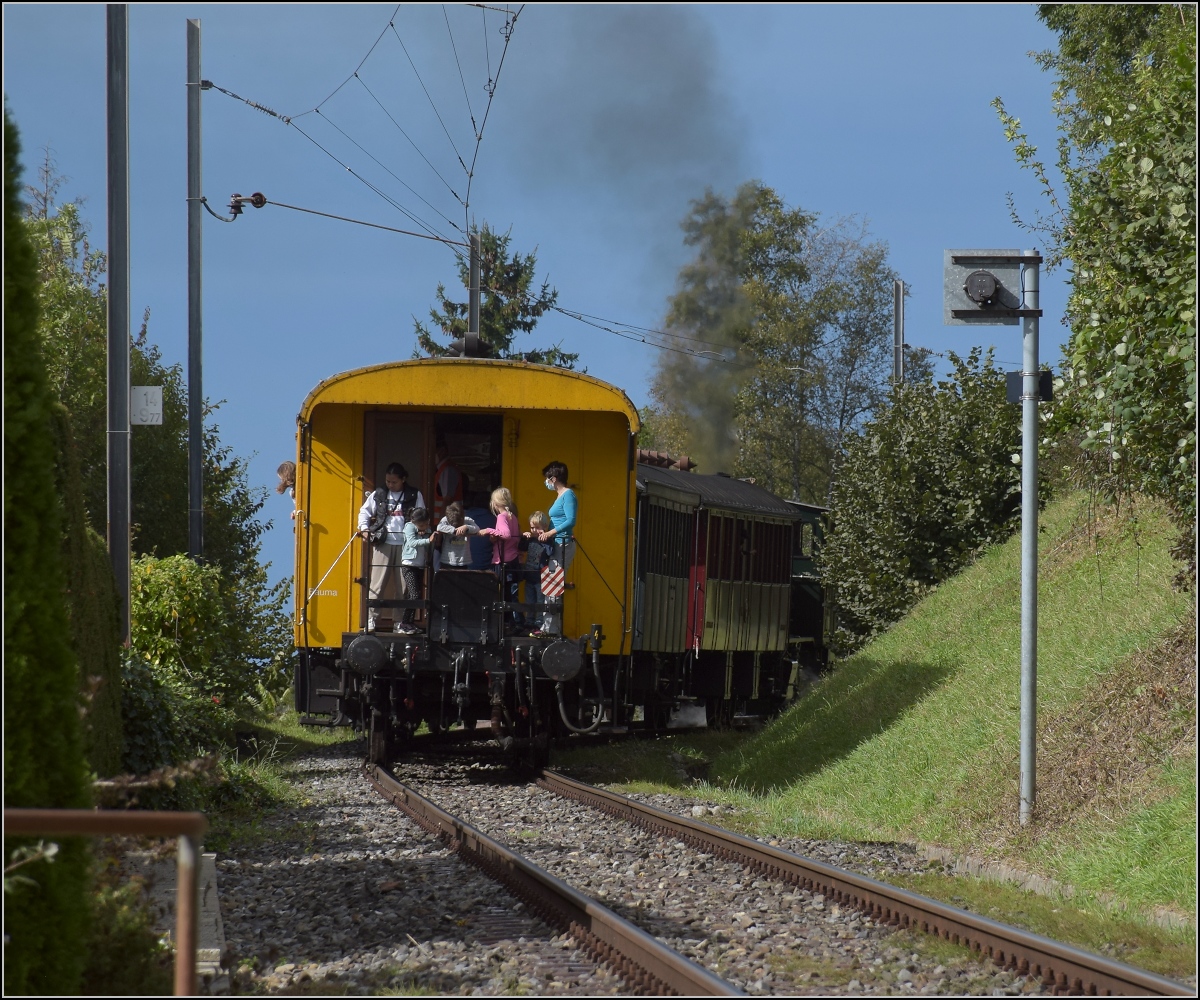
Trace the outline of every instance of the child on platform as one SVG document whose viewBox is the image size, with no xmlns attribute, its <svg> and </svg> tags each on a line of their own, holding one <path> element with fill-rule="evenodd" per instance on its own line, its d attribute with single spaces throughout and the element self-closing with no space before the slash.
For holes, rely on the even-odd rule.
<svg viewBox="0 0 1200 1000">
<path fill-rule="evenodd" d="M 408 600 L 422 600 L 426 562 L 431 543 L 428 511 L 423 507 L 417 507 L 412 510 L 404 527 L 404 537 L 401 570 L 405 585 L 405 595 Z M 414 609 L 406 608 L 403 613 L 402 624 L 395 630 L 407 633 L 415 632 L 413 625 Z"/>
<path fill-rule="evenodd" d="M 445 515 L 437 527 L 437 531 L 443 535 L 441 551 L 441 568 L 446 569 L 461 569 L 468 568 L 473 564 L 467 536 L 471 534 L 478 534 L 480 530 L 474 519 L 465 516 L 462 503 L 456 502 L 447 506 Z"/>
<path fill-rule="evenodd" d="M 535 511 L 530 517 L 530 531 L 523 533 L 523 538 L 528 540 L 524 578 L 526 585 L 525 604 L 543 604 L 540 575 L 542 568 L 546 565 L 553 550 L 553 543 L 543 543 L 538 540 L 540 533 L 550 529 L 550 521 L 545 512 Z M 535 615 L 534 622 L 538 620 Z"/>
</svg>

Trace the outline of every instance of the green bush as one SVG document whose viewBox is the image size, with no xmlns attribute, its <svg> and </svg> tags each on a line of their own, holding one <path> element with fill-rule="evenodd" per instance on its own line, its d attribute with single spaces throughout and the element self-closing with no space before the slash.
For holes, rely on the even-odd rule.
<svg viewBox="0 0 1200 1000">
<path fill-rule="evenodd" d="M 5 108 L 4 281 L 4 496 L 5 530 L 4 799 L 6 807 L 85 808 L 89 802 L 78 710 L 78 670 L 69 640 L 62 559 L 62 513 L 55 488 L 54 399 L 48 384 L 39 333 L 35 260 L 20 219 L 18 137 Z M 88 852 L 83 841 L 65 840 L 53 863 L 38 862 L 21 869 L 29 881 L 17 884 L 5 895 L 5 993 L 77 994 L 84 958 L 82 945 L 88 921 L 86 899 Z M 5 838 L 5 861 L 22 844 L 18 838 Z"/>
<path fill-rule="evenodd" d="M 176 721 L 178 696 L 139 655 L 126 650 L 122 660 L 122 714 L 124 721 L 123 769 L 129 774 L 144 775 L 160 767 L 176 763 L 181 754 L 181 742 Z"/>
<path fill-rule="evenodd" d="M 173 951 L 154 932 L 152 919 L 144 901 L 144 887 L 140 880 L 123 882 L 115 870 L 110 868 L 101 877 L 92 898 L 93 922 L 87 950 L 88 960 L 84 975 L 83 995 L 128 996 L 171 994 L 173 982 Z"/>
<path fill-rule="evenodd" d="M 1034 144 L 998 98 L 994 103 L 1020 166 L 1032 170 L 1054 210 L 1024 226 L 1037 234 L 1050 266 L 1069 260 L 1071 291 L 1064 320 L 1071 330 L 1055 402 L 1057 436 L 1091 455 L 1075 469 L 1098 493 L 1145 493 L 1170 503 L 1181 532 L 1175 555 L 1183 561 L 1181 582 L 1194 581 L 1196 502 L 1196 9 L 1186 4 L 1060 4 L 1038 4 L 1038 17 L 1058 35 L 1059 49 L 1037 54 L 1039 64 L 1056 75 L 1052 106 L 1058 120 L 1057 165 L 1064 190 L 1057 192 Z"/>
<path fill-rule="evenodd" d="M 125 651 L 122 664 L 122 714 L 124 718 L 124 747 L 122 766 L 127 774 L 143 775 L 220 749 L 236 724 L 236 715 L 211 697 L 199 697 L 174 685 L 136 651 Z"/>
<path fill-rule="evenodd" d="M 953 370 L 950 380 L 936 383 L 929 377 L 896 386 L 889 401 L 846 450 L 831 497 L 832 529 L 826 533 L 821 555 L 826 592 L 836 608 L 835 649 L 845 655 L 896 622 L 930 590 L 962 568 L 984 548 L 1006 538 L 1017 525 L 1021 501 L 1021 409 L 1006 402 L 1005 374 L 976 348 L 966 359 L 950 354 Z"/>
<path fill-rule="evenodd" d="M 132 647 L 147 661 L 161 679 L 192 699 L 211 700 L 225 706 L 249 705 L 268 695 L 279 695 L 289 677 L 286 667 L 291 651 L 280 650 L 279 621 L 267 623 L 263 606 L 256 604 L 245 579 L 233 579 L 217 565 L 200 565 L 184 555 L 161 558 L 145 556 L 133 561 L 131 592 L 132 620 Z M 248 584 L 252 591 L 258 583 L 251 579 Z"/>
</svg>

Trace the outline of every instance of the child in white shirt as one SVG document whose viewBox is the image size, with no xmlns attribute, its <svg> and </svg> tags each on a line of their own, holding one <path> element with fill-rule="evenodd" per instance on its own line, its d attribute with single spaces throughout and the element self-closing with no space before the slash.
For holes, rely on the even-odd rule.
<svg viewBox="0 0 1200 1000">
<path fill-rule="evenodd" d="M 442 534 L 441 545 L 441 567 L 452 569 L 468 568 L 473 564 L 467 536 L 471 534 L 478 534 L 480 530 L 473 518 L 465 516 L 462 504 L 455 501 L 446 508 L 446 513 L 437 527 L 437 531 Z"/>
</svg>

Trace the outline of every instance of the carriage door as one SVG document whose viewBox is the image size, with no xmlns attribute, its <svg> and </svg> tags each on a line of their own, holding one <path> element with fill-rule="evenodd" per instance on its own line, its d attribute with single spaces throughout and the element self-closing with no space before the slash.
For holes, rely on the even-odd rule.
<svg viewBox="0 0 1200 1000">
<path fill-rule="evenodd" d="M 407 484 L 420 490 L 428 507 L 432 502 L 432 457 L 431 420 L 429 415 L 383 411 L 376 410 L 365 413 L 363 477 L 363 500 L 367 493 L 385 484 L 385 469 L 393 462 L 399 462 L 407 471 Z M 360 621 L 365 622 L 368 587 L 364 584 L 360 589 Z M 369 543 L 364 541 L 362 567 L 369 566 Z"/>
</svg>

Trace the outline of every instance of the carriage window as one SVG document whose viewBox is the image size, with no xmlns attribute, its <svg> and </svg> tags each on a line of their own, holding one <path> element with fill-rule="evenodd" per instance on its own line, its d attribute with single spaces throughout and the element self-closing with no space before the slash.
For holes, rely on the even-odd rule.
<svg viewBox="0 0 1200 1000">
<path fill-rule="evenodd" d="M 646 520 L 646 572 L 681 577 L 686 576 L 691 553 L 688 547 L 688 514 L 655 504 L 649 504 Z"/>
<path fill-rule="evenodd" d="M 730 519 L 730 523 L 733 528 L 731 535 L 732 558 L 731 579 L 738 580 L 745 579 L 749 561 L 750 539 L 749 526 L 745 520 L 739 519 Z"/>
<path fill-rule="evenodd" d="M 808 558 L 812 557 L 812 525 L 806 522 L 800 522 L 798 525 L 798 553 L 801 557 Z"/>
</svg>

